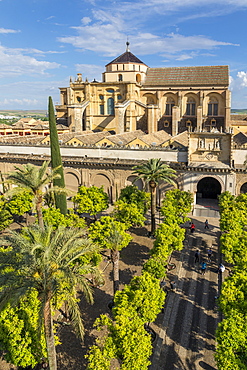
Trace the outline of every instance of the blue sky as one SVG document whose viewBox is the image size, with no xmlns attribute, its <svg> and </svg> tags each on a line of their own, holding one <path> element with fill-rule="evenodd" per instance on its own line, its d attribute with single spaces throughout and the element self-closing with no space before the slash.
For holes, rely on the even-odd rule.
<svg viewBox="0 0 247 370">
<path fill-rule="evenodd" d="M 131 51 L 150 67 L 217 65 L 229 65 L 233 108 L 247 108 L 247 0 L 138 0 L 134 1 L 64 0 L 0 0 L 0 109 L 47 109 L 48 96 L 52 96 L 55 103 L 59 102 L 59 87 L 68 87 L 70 76 L 74 78 L 79 71 L 84 78 L 101 80 L 101 75 L 106 64 L 125 51 L 125 44 L 128 36 Z"/>
</svg>

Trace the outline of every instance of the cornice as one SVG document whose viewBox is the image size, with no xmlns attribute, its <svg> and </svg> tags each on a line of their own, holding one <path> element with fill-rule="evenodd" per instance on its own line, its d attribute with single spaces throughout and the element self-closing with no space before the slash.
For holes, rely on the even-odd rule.
<svg viewBox="0 0 247 370">
<path fill-rule="evenodd" d="M 145 162 L 145 160 L 124 159 L 112 158 L 101 158 L 103 159 L 96 158 L 66 157 L 62 156 L 63 165 L 66 167 L 74 167 L 111 170 L 109 169 L 131 170 L 133 166 L 138 165 Z M 210 167 L 206 168 L 202 167 L 191 167 L 185 162 L 166 162 L 175 170 L 181 172 L 187 172 L 210 173 L 223 173 L 221 174 L 230 173 L 245 173 L 247 169 L 243 168 L 230 168 L 232 167 L 224 168 L 216 168 Z M 45 160 L 50 161 L 50 156 L 44 155 L 29 155 L 13 154 L 7 153 L 9 154 L 1 154 L 0 162 L 7 163 L 5 162 L 18 164 L 31 163 L 39 165 Z"/>
</svg>

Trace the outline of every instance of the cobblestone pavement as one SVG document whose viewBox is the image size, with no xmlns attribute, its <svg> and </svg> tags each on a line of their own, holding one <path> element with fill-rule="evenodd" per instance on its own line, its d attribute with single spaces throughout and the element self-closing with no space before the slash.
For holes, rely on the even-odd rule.
<svg viewBox="0 0 247 370">
<path fill-rule="evenodd" d="M 214 360 L 215 342 L 215 331 L 219 319 L 216 304 L 216 298 L 218 294 L 219 285 L 217 269 L 220 258 L 218 251 L 219 225 L 219 218 L 208 217 L 210 230 L 204 229 L 205 217 L 195 217 L 191 216 L 196 227 L 195 232 L 191 235 L 188 224 L 184 226 L 187 227 L 187 236 L 185 242 L 185 247 L 182 252 L 175 252 L 172 256 L 171 262 L 176 264 L 176 268 L 168 274 L 167 286 L 169 287 L 171 282 L 176 282 L 176 288 L 168 290 L 162 321 L 158 330 L 158 335 L 156 339 L 152 363 L 149 370 L 198 370 L 202 369 L 211 370 L 216 370 L 216 365 Z M 201 253 L 201 260 L 207 260 L 207 251 L 208 247 L 212 247 L 213 253 L 212 262 L 207 264 L 207 270 L 204 276 L 202 275 L 199 264 L 194 264 L 194 255 L 197 248 Z"/>
</svg>

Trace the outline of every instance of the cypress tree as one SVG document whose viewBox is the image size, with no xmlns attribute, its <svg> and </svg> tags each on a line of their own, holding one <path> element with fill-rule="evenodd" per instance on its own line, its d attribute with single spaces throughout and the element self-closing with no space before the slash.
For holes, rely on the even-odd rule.
<svg viewBox="0 0 247 370">
<path fill-rule="evenodd" d="M 53 185 L 61 188 L 65 188 L 64 174 L 60 150 L 56 124 L 53 102 L 51 97 L 49 97 L 49 104 L 48 108 L 49 116 L 50 143 L 51 153 L 51 163 L 52 169 L 54 169 L 59 166 L 60 166 L 57 171 L 61 177 L 53 180 Z M 67 205 L 66 194 L 55 194 L 55 200 L 56 208 L 60 209 L 62 214 L 67 214 Z"/>
</svg>

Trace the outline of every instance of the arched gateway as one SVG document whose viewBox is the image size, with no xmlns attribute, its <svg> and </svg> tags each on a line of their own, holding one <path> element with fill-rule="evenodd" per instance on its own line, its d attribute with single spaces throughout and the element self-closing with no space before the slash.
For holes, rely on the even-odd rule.
<svg viewBox="0 0 247 370">
<path fill-rule="evenodd" d="M 203 198 L 212 199 L 217 199 L 219 194 L 221 194 L 222 188 L 220 183 L 216 178 L 210 177 L 204 177 L 198 182 L 197 187 L 197 199 Z"/>
</svg>

